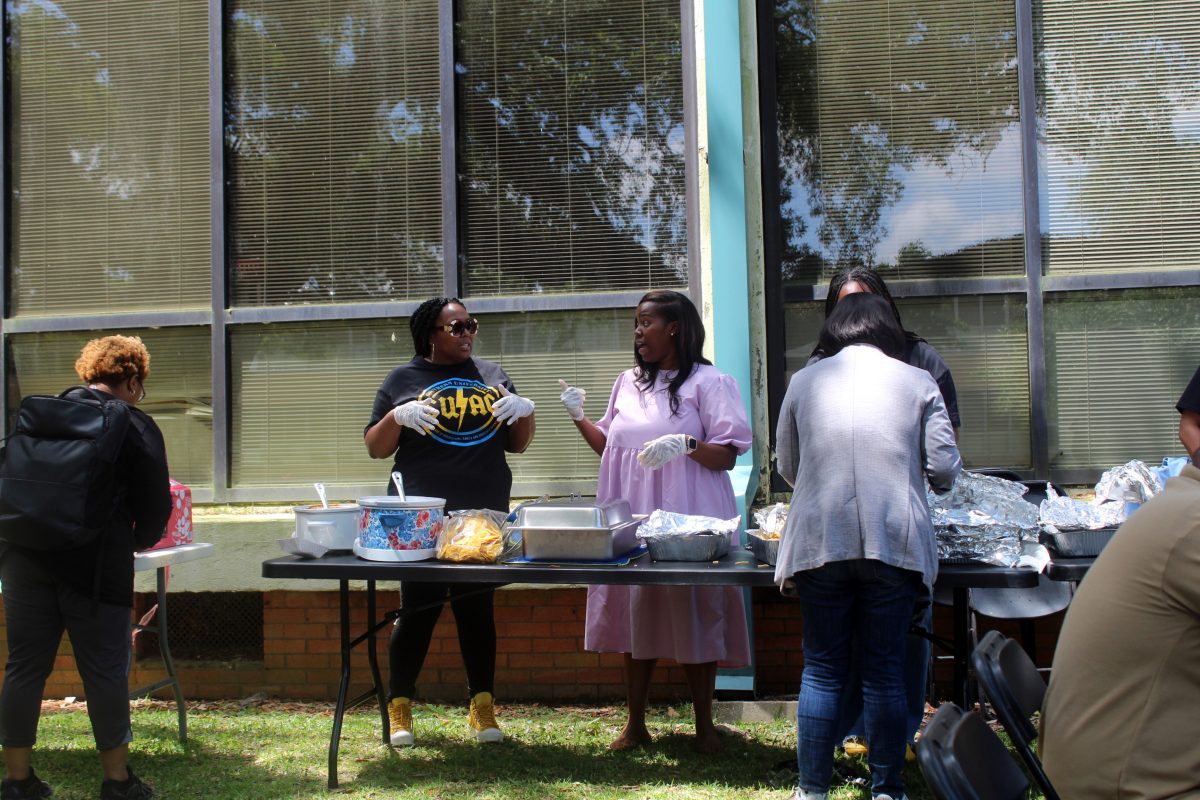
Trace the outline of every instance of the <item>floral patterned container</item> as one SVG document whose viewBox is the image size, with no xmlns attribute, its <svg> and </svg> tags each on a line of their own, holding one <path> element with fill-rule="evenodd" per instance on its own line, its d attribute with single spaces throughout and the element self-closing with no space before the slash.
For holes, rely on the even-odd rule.
<svg viewBox="0 0 1200 800">
<path fill-rule="evenodd" d="M 367 560 L 388 561 L 411 561 L 431 559 L 436 556 L 436 540 L 443 523 L 445 498 L 411 496 L 403 500 L 393 496 L 359 498 L 358 535 L 353 548 L 357 555 Z"/>
</svg>

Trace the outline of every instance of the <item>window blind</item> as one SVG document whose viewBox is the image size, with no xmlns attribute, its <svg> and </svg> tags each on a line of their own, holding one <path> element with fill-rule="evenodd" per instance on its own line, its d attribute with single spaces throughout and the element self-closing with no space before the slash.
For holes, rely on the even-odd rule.
<svg viewBox="0 0 1200 800">
<path fill-rule="evenodd" d="M 1051 464 L 1056 469 L 1103 470 L 1138 459 L 1155 466 L 1164 456 L 1186 455 L 1178 437 L 1179 415 L 1174 407 L 1200 362 L 1200 289 L 1190 288 L 1051 294 L 1046 305 L 1047 365 L 1050 392 Z"/>
<path fill-rule="evenodd" d="M 1013 3 L 996 0 L 800 0 L 777 0 L 775 7 L 776 85 L 778 116 L 780 214 L 783 227 L 783 270 L 785 279 L 809 284 L 823 282 L 837 269 L 856 264 L 877 266 L 887 278 L 980 277 L 1024 274 L 1023 225 L 1015 27 Z"/>
<path fill-rule="evenodd" d="M 231 475 L 234 486 L 305 486 L 319 480 L 329 485 L 386 485 L 390 461 L 369 458 L 362 438 L 378 388 L 390 370 L 411 360 L 413 351 L 407 318 L 392 320 L 236 326 L 230 329 L 232 388 L 235 399 L 231 432 Z M 618 373 L 632 365 L 632 311 L 619 310 L 527 314 L 479 315 L 481 325 L 474 354 L 502 365 L 520 392 L 537 403 L 537 433 L 527 452 L 507 457 L 514 474 L 514 497 L 594 489 L 599 461 L 584 442 L 559 404 L 558 377 L 590 390 L 586 411 L 597 420 L 602 413 Z"/>
<path fill-rule="evenodd" d="M 150 374 L 146 386 L 147 396 L 137 407 L 153 417 L 162 431 L 166 444 L 171 477 L 191 487 L 211 487 L 213 482 L 212 405 L 210 337 L 208 329 L 187 327 L 125 330 L 119 333 L 141 337 L 150 354 Z M 9 385 L 14 397 L 35 394 L 56 394 L 71 386 L 81 384 L 73 367 L 85 343 L 93 338 L 108 335 L 114 331 L 76 331 L 10 335 L 7 339 L 11 346 Z M 15 412 L 15 401 L 10 408 Z"/>
<path fill-rule="evenodd" d="M 1036 4 L 1038 60 L 1043 114 L 1044 230 L 1043 250 L 1046 272 L 1061 274 L 1195 269 L 1200 256 L 1200 207 L 1196 202 L 1196 188 L 1200 183 L 1200 3 L 1159 0 L 1123 0 L 1101 3 L 1042 0 Z"/>
<path fill-rule="evenodd" d="M 456 21 L 460 235 L 464 291 L 473 296 L 611 291 L 686 287 L 687 249 L 682 54 L 679 3 L 646 0 L 461 0 Z"/>
<path fill-rule="evenodd" d="M 1000 467 L 1028 470 L 1031 464 L 1029 413 L 1030 398 L 1025 307 L 1022 298 L 1003 296 L 961 296 L 938 298 L 905 298 L 897 301 L 905 327 L 926 339 L 946 361 L 956 386 L 961 422 L 959 447 L 967 467 Z M 785 308 L 788 379 L 808 361 L 824 318 L 822 304 L 799 304 Z"/>
<path fill-rule="evenodd" d="M 11 37 L 6 49 L 11 106 L 10 313 L 15 316 L 207 308 L 210 302 L 210 178 L 208 136 L 208 30 L 206 5 L 185 0 L 131 0 L 121 3 L 61 0 L 56 3 L 10 3 L 5 6 Z"/>
<path fill-rule="evenodd" d="M 228 231 L 230 302 L 236 306 L 353 302 L 422 298 L 442 293 L 442 221 L 437 0 L 415 0 L 399 3 L 376 0 L 238 0 L 227 5 L 225 132 L 228 157 Z"/>
</svg>

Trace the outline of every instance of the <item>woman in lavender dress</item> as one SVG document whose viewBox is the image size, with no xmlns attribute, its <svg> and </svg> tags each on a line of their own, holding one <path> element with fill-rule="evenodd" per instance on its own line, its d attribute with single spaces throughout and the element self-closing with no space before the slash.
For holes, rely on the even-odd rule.
<svg viewBox="0 0 1200 800">
<path fill-rule="evenodd" d="M 637 307 L 634 332 L 635 366 L 617 377 L 605 415 L 593 424 L 583 413 L 584 390 L 563 384 L 562 401 L 586 441 L 601 457 L 597 502 L 627 499 L 634 513 L 648 514 L 657 509 L 727 519 L 738 515 L 728 471 L 738 455 L 749 449 L 753 438 L 736 381 L 718 371 L 702 354 L 705 333 L 698 313 L 688 297 L 672 290 L 646 293 Z M 741 589 L 731 587 L 591 586 L 588 593 L 585 638 L 586 650 L 624 653 L 629 718 L 622 733 L 609 747 L 619 751 L 650 743 L 645 717 L 650 682 L 658 659 L 675 659 L 685 670 L 694 705 L 697 749 L 705 753 L 719 749 L 718 733 L 712 721 L 712 703 L 717 667 L 749 664 L 749 644 Z"/>
</svg>

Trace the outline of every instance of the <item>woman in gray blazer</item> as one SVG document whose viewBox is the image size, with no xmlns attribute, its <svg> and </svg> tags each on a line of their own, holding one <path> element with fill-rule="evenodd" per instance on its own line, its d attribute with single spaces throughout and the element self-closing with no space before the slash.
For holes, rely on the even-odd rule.
<svg viewBox="0 0 1200 800">
<path fill-rule="evenodd" d="M 827 357 L 795 374 L 786 393 L 777 428 L 777 470 L 795 489 L 774 575 L 783 592 L 798 597 L 804 621 L 804 669 L 798 705 L 799 800 L 824 799 L 831 779 L 839 712 L 853 651 L 861 652 L 865 716 L 874 800 L 902 799 L 901 770 L 904 762 L 906 702 L 902 675 L 906 633 L 920 584 L 932 587 L 937 571 L 936 549 L 924 488 L 926 478 L 935 491 L 948 491 L 962 466 L 953 431 L 939 388 L 927 372 L 900 362 L 906 338 L 885 298 L 860 292 L 846 297 L 831 311 L 820 333 L 820 346 Z"/>
</svg>

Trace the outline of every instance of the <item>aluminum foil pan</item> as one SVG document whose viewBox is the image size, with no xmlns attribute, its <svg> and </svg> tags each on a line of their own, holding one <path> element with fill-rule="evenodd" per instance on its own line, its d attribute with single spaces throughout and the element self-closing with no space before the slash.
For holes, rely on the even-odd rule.
<svg viewBox="0 0 1200 800">
<path fill-rule="evenodd" d="M 978 561 L 1009 567 L 1016 565 L 1024 550 L 1023 543 L 1038 541 L 1038 508 L 1024 499 L 1027 488 L 1023 484 L 998 477 L 963 471 L 949 493 L 939 494 L 927 490 L 927 498 L 935 533 L 939 560 Z"/>
<path fill-rule="evenodd" d="M 1126 518 L 1126 507 L 1124 502 L 1106 502 L 1096 503 L 1065 497 L 1049 498 L 1041 503 L 1039 510 L 1039 519 L 1042 529 L 1048 533 L 1057 533 L 1061 531 L 1094 530 L 1118 527 Z"/>
<path fill-rule="evenodd" d="M 650 557 L 656 561 L 712 561 L 725 556 L 729 550 L 729 535 L 710 531 L 659 535 L 646 540 Z"/>
</svg>

